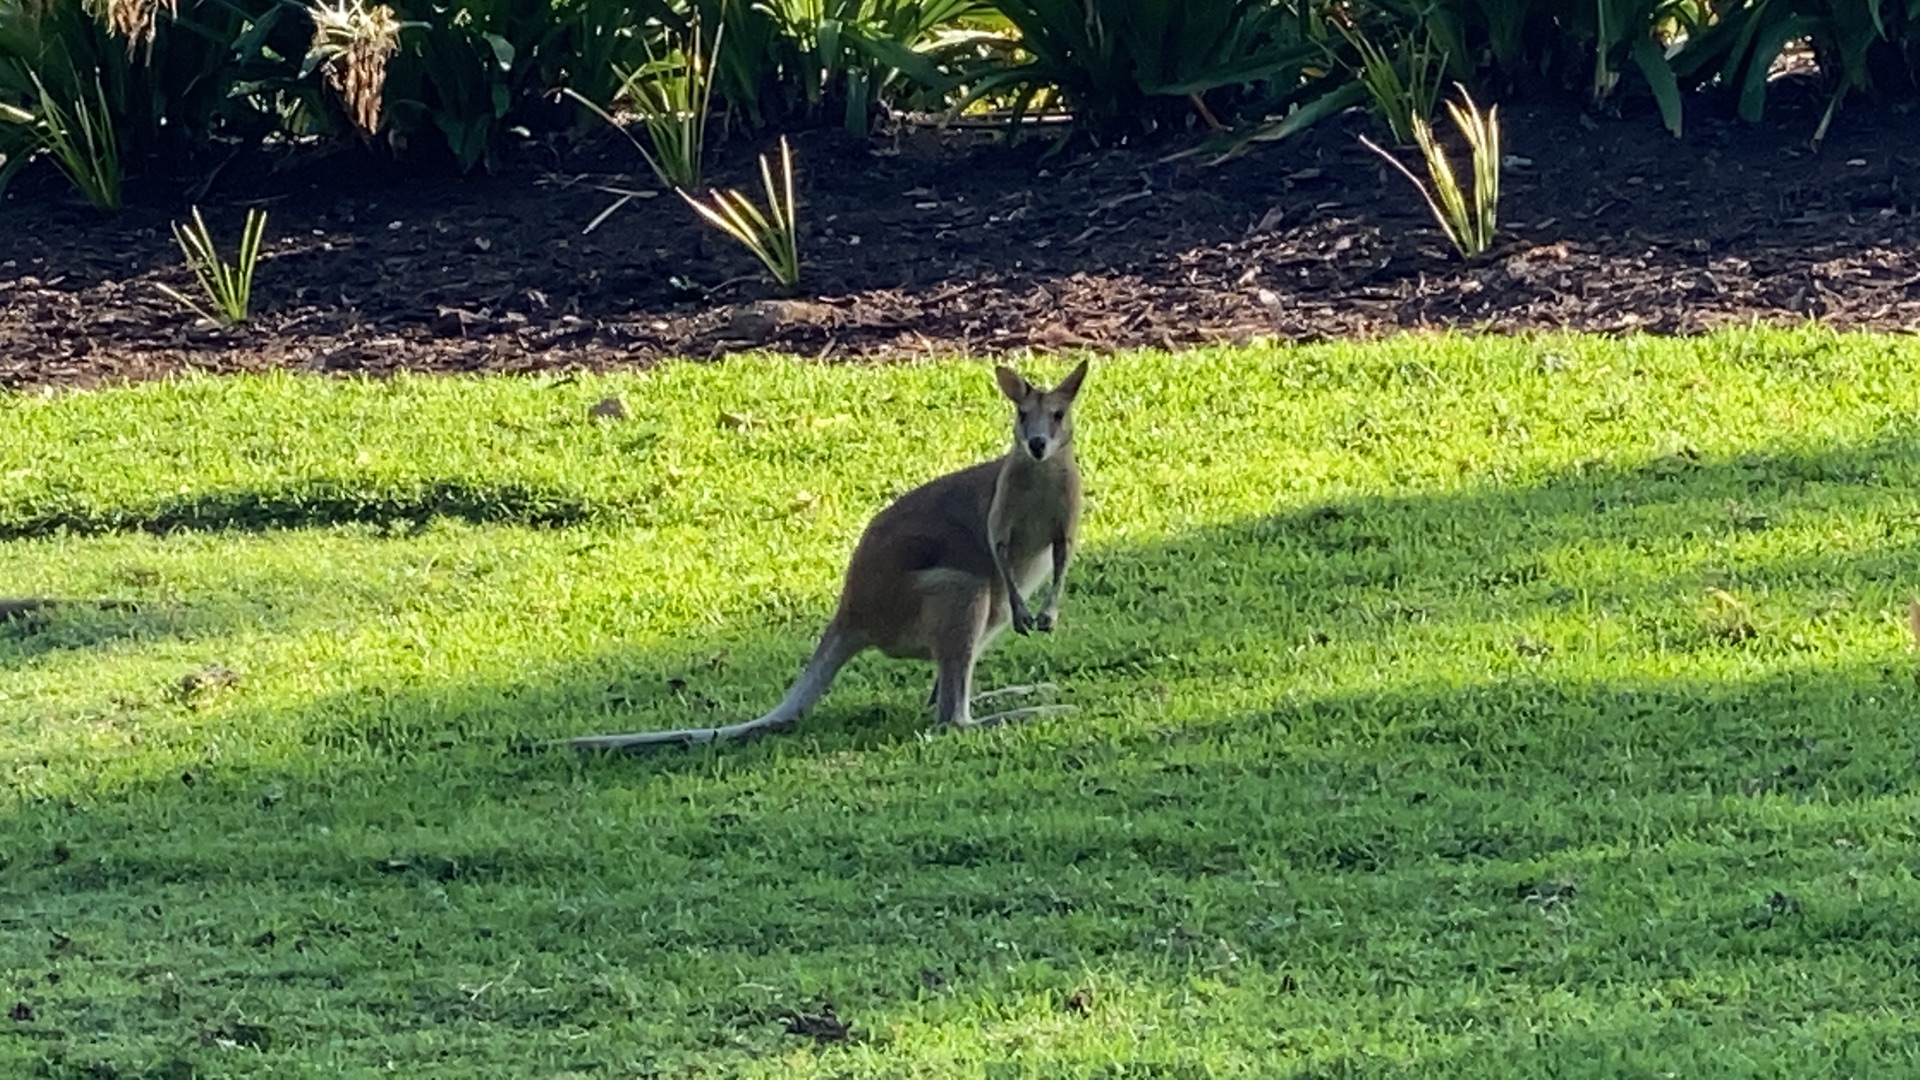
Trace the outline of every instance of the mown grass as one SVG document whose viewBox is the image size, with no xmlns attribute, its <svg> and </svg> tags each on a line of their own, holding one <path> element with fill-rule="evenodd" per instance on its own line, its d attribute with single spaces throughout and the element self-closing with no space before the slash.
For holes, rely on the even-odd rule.
<svg viewBox="0 0 1920 1080">
<path fill-rule="evenodd" d="M 568 381 L 210 379 L 0 404 L 0 594 L 127 599 L 133 609 L 62 608 L 0 631 L 0 1010 L 0 1074 L 35 1076 L 1870 1076 L 1920 1071 L 1916 759 L 1920 697 L 1905 608 L 1920 586 L 1920 349 L 1905 339 L 1735 332 L 1700 340 L 1400 340 L 1374 346 L 1131 356 L 1096 362 L 1079 421 L 1090 517 L 1059 633 L 1003 643 L 981 667 L 982 684 L 1052 679 L 1080 713 L 1014 729 L 925 738 L 924 669 L 865 658 L 794 736 L 632 760 L 511 751 L 521 739 L 746 717 L 775 699 L 811 645 L 857 530 L 891 492 L 1000 448 L 1006 420 L 982 363 L 843 369 L 764 359 Z M 588 416 L 611 393 L 632 419 Z"/>
</svg>

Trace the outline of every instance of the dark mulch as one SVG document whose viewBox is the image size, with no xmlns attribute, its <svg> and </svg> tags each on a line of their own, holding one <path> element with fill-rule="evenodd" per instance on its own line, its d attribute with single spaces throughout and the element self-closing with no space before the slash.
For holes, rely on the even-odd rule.
<svg viewBox="0 0 1920 1080">
<path fill-rule="evenodd" d="M 1920 324 L 1920 118 L 1898 107 L 1851 102 L 1818 152 L 1806 147 L 1820 98 L 1781 92 L 1758 128 L 1694 107 L 1686 140 L 1670 139 L 1650 115 L 1598 119 L 1556 104 L 1503 109 L 1509 152 L 1531 162 L 1508 170 L 1502 247 L 1473 267 L 1453 259 L 1412 188 L 1354 141 L 1370 124 L 1358 112 L 1219 166 L 1164 160 L 1169 144 L 1042 159 L 1043 140 L 1009 147 L 975 133 L 917 131 L 864 143 L 826 132 L 798 137 L 807 273 L 802 299 L 775 304 L 749 257 L 703 226 L 670 194 L 632 203 L 588 236 L 581 230 L 612 198 L 596 186 L 646 187 L 631 149 L 609 135 L 579 147 L 531 146 L 500 176 L 404 182 L 363 158 L 344 156 L 275 171 L 247 161 L 223 171 L 204 202 L 217 235 L 232 243 L 242 203 L 266 200 L 272 256 L 259 272 L 257 324 L 234 333 L 197 326 L 152 287 L 155 280 L 188 285 L 166 223 L 184 212 L 180 186 L 137 189 L 127 212 L 108 222 L 65 199 L 55 176 L 23 178 L 0 214 L 0 387 L 91 383 L 195 369 L 522 371 L 568 366 L 601 368 L 759 348 L 832 358 L 1184 345 L 1260 337 L 1313 340 L 1422 328 L 1692 332 L 1731 322 L 1821 320 L 1837 326 L 1907 329 Z M 748 146 L 729 146 L 717 165 L 721 178 L 758 190 Z"/>
</svg>

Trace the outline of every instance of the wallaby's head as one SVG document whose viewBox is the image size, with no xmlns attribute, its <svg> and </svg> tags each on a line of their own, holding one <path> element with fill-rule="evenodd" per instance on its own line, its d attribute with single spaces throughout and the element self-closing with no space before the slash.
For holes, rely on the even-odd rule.
<svg viewBox="0 0 1920 1080">
<path fill-rule="evenodd" d="M 1014 439 L 1017 452 L 1025 453 L 1035 460 L 1043 462 L 1070 445 L 1072 432 L 1071 412 L 1073 403 L 1087 372 L 1087 364 L 1084 360 L 1055 388 L 1047 390 L 1036 387 L 1006 366 L 995 367 L 995 375 L 1002 393 L 1016 406 L 1017 413 L 1014 425 Z"/>
</svg>

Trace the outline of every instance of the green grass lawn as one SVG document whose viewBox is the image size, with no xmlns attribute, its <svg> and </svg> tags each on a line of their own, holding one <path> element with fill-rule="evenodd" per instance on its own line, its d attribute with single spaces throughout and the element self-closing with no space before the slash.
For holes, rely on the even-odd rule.
<svg viewBox="0 0 1920 1080">
<path fill-rule="evenodd" d="M 892 493 L 1002 448 L 1009 414 L 982 362 L 869 369 L 762 360 L 572 380 L 203 380 L 0 402 L 0 594 L 133 600 L 0 625 L 0 1012 L 0 1076 L 1159 1076 L 1864 1077 L 1920 1074 L 1920 689 L 1906 606 L 1920 591 L 1920 341 L 1807 333 L 1729 333 L 1702 340 L 1393 340 L 1382 345 L 1127 356 L 1096 362 L 1078 413 L 1089 517 L 1058 633 L 1004 641 L 980 666 L 981 686 L 1050 679 L 1079 713 L 1010 729 L 928 736 L 925 667 L 863 657 L 794 735 L 630 759 L 513 750 L 526 739 L 742 719 L 773 703 L 814 644 L 856 533 Z M 620 395 L 631 419 L 590 417 L 603 396 Z"/>
</svg>

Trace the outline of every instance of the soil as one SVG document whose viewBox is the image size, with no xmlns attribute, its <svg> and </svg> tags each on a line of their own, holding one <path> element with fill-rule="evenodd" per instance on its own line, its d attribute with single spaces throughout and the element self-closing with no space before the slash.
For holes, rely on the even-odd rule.
<svg viewBox="0 0 1920 1080">
<path fill-rule="evenodd" d="M 1920 324 L 1920 118 L 1901 107 L 1850 101 L 1817 151 L 1806 144 L 1825 99 L 1812 90 L 1777 87 L 1764 125 L 1746 125 L 1694 102 L 1685 139 L 1673 140 L 1649 114 L 1610 119 L 1554 103 L 1502 108 L 1508 154 L 1499 245 L 1473 264 L 1452 254 L 1411 184 L 1356 142 L 1374 124 L 1357 111 L 1218 165 L 1201 156 L 1167 161 L 1177 142 L 1048 156 L 1046 137 L 1010 145 L 997 133 L 912 128 L 866 141 L 821 131 L 793 138 L 802 201 L 804 277 L 798 296 L 781 299 L 745 252 L 703 224 L 670 192 L 636 199 L 585 233 L 618 190 L 654 187 L 632 148 L 610 131 L 582 141 L 528 144 L 496 175 L 467 179 L 404 177 L 358 150 L 316 160 L 255 155 L 219 171 L 198 201 L 222 244 L 234 242 L 243 205 L 268 208 L 269 255 L 258 271 L 254 322 L 220 331 L 182 311 L 154 283 L 193 288 L 167 227 L 188 202 L 184 182 L 132 188 L 125 211 L 109 220 L 72 201 L 59 177 L 42 167 L 15 181 L 0 217 L 0 385 L 14 389 L 268 368 L 347 372 L 601 369 L 764 348 L 821 358 L 880 358 L 1367 337 L 1408 329 L 1696 332 L 1727 323 L 1821 321 L 1838 327 L 1907 330 Z M 718 180 L 757 193 L 756 145 L 728 144 L 713 163 Z"/>
</svg>

